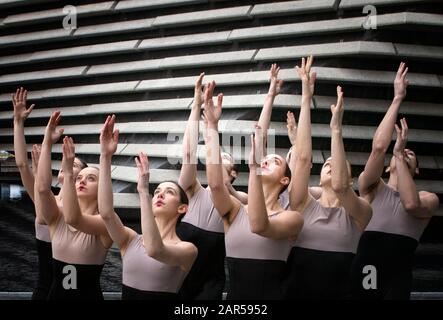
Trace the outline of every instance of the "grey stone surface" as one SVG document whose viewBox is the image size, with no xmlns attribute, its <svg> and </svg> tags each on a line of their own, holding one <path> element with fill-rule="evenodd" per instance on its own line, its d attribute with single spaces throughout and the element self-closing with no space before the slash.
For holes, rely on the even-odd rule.
<svg viewBox="0 0 443 320">
<path fill-rule="evenodd" d="M 346 157 L 349 162 L 353 165 L 364 166 L 369 158 L 370 153 L 360 152 L 346 152 Z M 433 156 L 421 156 L 420 154 L 419 159 L 421 168 L 432 169 L 438 169 L 437 164 Z M 389 165 L 390 159 L 391 161 L 392 154 L 386 154 L 384 162 L 385 166 Z M 326 160 L 329 156 L 330 158 L 331 152 L 328 150 L 323 150 L 323 154 Z"/>
<path fill-rule="evenodd" d="M 436 155 L 435 160 L 439 169 L 443 169 L 443 156 L 437 156 Z"/>
<path fill-rule="evenodd" d="M 39 80 L 52 80 L 69 78 L 81 76 L 83 72 L 88 66 L 80 66 L 78 67 L 66 68 L 58 69 L 37 71 L 21 73 L 1 75 L 0 78 L 0 84 L 7 84 L 18 83 L 31 82 Z"/>
<path fill-rule="evenodd" d="M 5 25 L 14 24 L 33 23 L 43 21 L 50 21 L 58 18 L 62 18 L 67 15 L 63 12 L 63 8 L 53 9 L 47 10 L 30 12 L 12 15 L 6 17 L 4 21 Z M 95 14 L 100 13 L 105 13 L 110 11 L 115 1 L 108 1 L 106 2 L 76 6 L 75 5 L 77 16 L 86 16 Z"/>
<path fill-rule="evenodd" d="M 233 74 L 225 74 L 205 75 L 205 82 L 215 80 L 219 86 L 224 85 L 228 86 L 231 85 L 259 83 L 263 83 L 268 82 L 269 75 L 269 71 L 261 71 L 257 72 L 241 72 Z M 152 80 L 143 80 L 136 90 L 167 90 L 189 88 L 194 88 L 195 76 L 190 77 L 186 77 L 168 78 Z"/>
<path fill-rule="evenodd" d="M 342 32 L 360 30 L 365 19 L 364 17 L 358 17 L 356 18 L 351 18 L 327 20 L 321 21 L 296 23 L 279 25 L 237 29 L 233 30 L 228 40 L 250 40 L 264 38 L 275 38 L 285 36 L 305 36 L 317 34 L 324 34 L 336 32 Z"/>
<path fill-rule="evenodd" d="M 32 91 L 28 94 L 28 100 L 36 100 L 44 98 L 69 97 L 106 94 L 117 93 L 132 92 L 136 86 L 140 81 L 130 81 L 126 82 L 109 83 L 90 85 L 79 86 L 60 88 L 53 88 L 44 90 Z M 11 94 L 0 94 L 0 102 L 9 102 L 11 99 Z"/>
<path fill-rule="evenodd" d="M 225 52 L 206 54 L 192 55 L 176 57 L 169 57 L 164 59 L 161 65 L 163 69 L 164 68 L 199 66 L 205 65 L 205 66 L 229 64 L 238 63 L 251 62 L 255 53 L 258 51 L 256 50 L 244 50 L 242 51 Z"/>
<path fill-rule="evenodd" d="M 117 103 L 101 104 L 97 104 L 89 106 L 86 114 L 95 114 L 118 113 L 147 112 L 180 110 L 187 109 L 192 102 L 192 98 L 184 98 L 180 99 L 171 99 L 144 101 L 137 101 Z"/>
<path fill-rule="evenodd" d="M 114 208 L 139 208 L 140 206 L 140 201 L 138 193 L 114 193 L 113 198 L 114 204 Z"/>
<path fill-rule="evenodd" d="M 391 85 L 395 77 L 395 72 L 348 69 L 341 68 L 319 67 L 313 67 L 317 73 L 317 79 L 321 81 L 330 81 L 342 83 L 346 82 L 384 85 Z M 205 81 L 215 80 L 219 86 L 247 85 L 268 83 L 269 75 L 269 71 L 252 71 L 250 72 L 242 72 L 226 74 L 205 75 Z M 151 80 L 143 80 L 136 90 L 168 90 L 188 88 L 193 88 L 196 77 L 178 77 L 176 78 L 167 78 Z M 441 85 L 437 75 L 429 74 L 422 74 L 410 73 L 408 76 L 411 86 L 434 87 L 440 87 Z M 280 78 L 286 81 L 299 81 L 298 74 L 292 69 L 282 69 L 279 74 Z"/>
<path fill-rule="evenodd" d="M 317 1 L 306 0 L 302 1 L 298 0 L 298 1 L 279 2 L 260 4 L 254 5 L 251 15 L 256 16 L 268 16 L 272 15 L 295 14 L 301 14 L 318 12 L 325 11 L 333 11 L 336 0 L 315 0 Z"/>
<path fill-rule="evenodd" d="M 38 51 L 31 53 L 22 54 L 0 57 L 0 65 L 11 65 L 50 60 L 52 61 L 67 58 L 77 58 L 81 57 L 120 53 L 125 52 L 130 52 L 131 50 L 135 50 L 138 40 L 132 40 L 128 41 L 91 45 L 81 46 L 42 51 Z"/>
<path fill-rule="evenodd" d="M 28 118 L 36 118 L 49 117 L 53 111 L 60 110 L 64 116 L 70 116 L 77 117 L 89 115 L 116 113 L 114 114 L 122 113 L 145 112 L 163 111 L 180 110 L 184 110 L 188 109 L 192 101 L 192 98 L 183 98 L 181 99 L 172 99 L 156 100 L 138 101 L 115 103 L 109 103 L 88 105 L 68 107 L 58 108 L 35 108 Z M 9 111 L 0 111 L 0 119 L 11 119 L 13 114 Z"/>
<path fill-rule="evenodd" d="M 356 8 L 361 7 L 362 8 L 366 5 L 370 4 L 371 5 L 378 6 L 391 5 L 406 4 L 422 2 L 430 2 L 434 0 L 341 0 L 339 6 L 340 9 L 345 9 Z"/>
<path fill-rule="evenodd" d="M 49 30 L 11 35 L 1 36 L 0 39 L 0 46 L 10 46 L 18 44 L 28 44 L 38 42 L 44 42 L 60 40 L 69 38 L 72 31 L 63 29 L 64 28 L 58 28 L 60 29 Z"/>
<path fill-rule="evenodd" d="M 246 19 L 250 17 L 248 13 L 250 12 L 251 6 L 242 6 L 238 7 L 211 10 L 197 11 L 186 13 L 174 14 L 170 15 L 158 16 L 155 20 L 153 24 L 155 27 L 178 26 L 197 24 L 212 23 L 220 21 L 226 22 L 225 21 L 242 19 Z"/>
<path fill-rule="evenodd" d="M 352 98 L 344 97 L 345 105 L 345 110 L 359 111 L 364 112 L 385 113 L 390 105 L 392 101 L 385 100 Z M 443 116 L 443 104 L 426 103 L 406 101 L 402 103 L 401 110 L 402 114 L 420 115 L 433 116 Z M 336 102 L 336 97 L 318 96 L 313 96 L 316 103 L 316 107 L 320 109 L 330 109 L 330 106 Z"/>
<path fill-rule="evenodd" d="M 223 101 L 223 109 L 233 108 L 231 109 L 240 108 L 262 108 L 267 94 L 257 94 L 253 95 L 242 95 L 228 96 L 224 96 Z M 291 110 L 297 109 L 300 107 L 301 95 L 296 95 L 280 94 L 274 99 L 273 109 L 279 109 L 279 108 Z"/>
<path fill-rule="evenodd" d="M 25 63 L 31 61 L 31 58 L 33 53 L 26 53 L 22 54 L 19 54 L 7 56 L 4 56 L 0 57 L 0 66 L 12 65 L 14 64 Z"/>
<path fill-rule="evenodd" d="M 272 60 L 272 61 L 288 59 L 296 59 L 311 55 L 311 54 L 317 57 L 342 56 L 347 55 L 368 55 L 375 56 L 379 55 L 384 56 L 395 56 L 396 53 L 392 43 L 382 42 L 350 41 L 352 42 L 342 42 L 295 46 L 260 49 L 254 60 L 260 61 L 263 60 Z"/>
<path fill-rule="evenodd" d="M 183 133 L 186 125 L 186 121 L 156 121 L 154 122 L 135 122 L 117 123 L 116 126 L 120 131 L 120 133 L 166 133 L 171 134 L 170 139 L 174 138 L 176 134 L 179 135 Z M 253 125 L 257 122 L 242 120 L 221 120 L 219 124 L 219 131 L 223 134 L 228 134 L 243 135 L 248 139 L 252 131 Z M 443 133 L 439 131 L 418 129 L 409 129 L 409 141 L 417 142 L 438 143 L 443 140 Z M 374 127 L 347 125 L 343 127 L 343 137 L 346 139 L 371 140 L 376 128 Z M 80 125 L 69 125 L 65 126 L 65 134 L 95 134 L 100 132 L 102 124 L 82 124 Z M 312 126 L 312 133 L 313 137 L 317 137 L 330 138 L 330 129 L 328 124 L 320 124 L 314 123 Z M 278 122 L 271 122 L 269 135 L 287 136 L 287 132 L 286 123 Z M 44 131 L 44 127 L 27 127 L 25 133 L 31 135 L 41 135 Z M 6 129 L 0 129 L 0 136 L 12 136 L 13 132 L 11 127 Z"/>
<path fill-rule="evenodd" d="M 410 25 L 414 25 L 439 26 L 437 27 L 443 26 L 443 15 L 435 14 L 424 13 L 410 12 L 403 12 L 399 13 L 395 13 L 382 15 L 377 16 L 377 27 L 380 27 L 396 25 L 404 25 L 408 24 Z"/>
<path fill-rule="evenodd" d="M 111 83 L 90 85 L 71 87 L 52 89 L 44 90 L 43 95 L 45 98 L 52 97 L 80 96 L 91 95 L 96 95 L 112 93 L 118 93 L 129 92 L 133 91 L 135 87 L 138 83 L 138 81 L 129 81 L 127 82 Z"/>
<path fill-rule="evenodd" d="M 431 46 L 413 45 L 407 44 L 393 43 L 397 51 L 399 56 L 406 57 L 410 59 L 412 58 L 427 59 L 434 59 L 439 60 L 443 59 L 443 47 Z"/>
<path fill-rule="evenodd" d="M 208 0 L 152 0 L 148 1 L 144 0 L 127 0 L 123 1 L 119 1 L 115 9 L 117 11 L 143 10 L 149 9 L 153 9 L 169 7 L 176 6 L 183 6 L 188 5 L 208 2 Z"/>
<path fill-rule="evenodd" d="M 126 62 L 118 63 L 107 64 L 97 65 L 93 65 L 87 72 L 88 75 L 112 74 L 123 73 L 127 73 L 141 71 L 145 71 L 158 70 L 163 59 L 154 59 L 150 60 L 143 60 Z"/>
<path fill-rule="evenodd" d="M 328 81 L 351 82 L 373 84 L 392 84 L 395 78 L 395 72 L 384 71 L 362 70 L 338 68 L 316 67 L 315 70 L 317 73 L 317 79 Z M 431 74 L 425 74 L 409 73 L 408 76 L 410 86 L 435 87 L 440 87 L 440 84 L 437 75 Z"/>
<path fill-rule="evenodd" d="M 218 32 L 202 33 L 197 34 L 178 36 L 163 37 L 159 38 L 146 39 L 142 41 L 138 47 L 140 49 L 151 49 L 183 47 L 187 47 L 203 45 L 215 44 L 228 42 L 228 37 L 231 31 L 222 31 Z"/>
<path fill-rule="evenodd" d="M 74 31 L 74 37 L 90 36 L 121 33 L 131 31 L 135 31 L 148 30 L 152 28 L 152 24 L 155 19 L 141 19 L 137 20 L 124 21 L 104 24 L 97 25 L 81 26 Z"/>
<path fill-rule="evenodd" d="M 100 54 L 128 52 L 135 48 L 138 40 L 128 40 L 130 41 L 125 41 L 108 43 L 74 47 L 66 48 L 44 51 L 36 52 L 32 55 L 31 60 L 36 61 L 44 60 L 48 60 L 71 57 L 76 58 L 86 56 L 91 56 Z"/>
<path fill-rule="evenodd" d="M 13 7 L 18 7 L 24 5 L 26 5 L 32 3 L 36 3 L 53 2 L 57 0 L 1 0 L 0 3 L 0 8 Z"/>
<path fill-rule="evenodd" d="M 219 53 L 205 54 L 171 57 L 160 59 L 143 60 L 137 61 L 118 63 L 99 65 L 93 66 L 88 70 L 87 74 L 90 75 L 94 74 L 123 73 L 131 72 L 173 68 L 189 67 L 206 66 L 239 63 L 248 62 L 252 61 L 253 56 L 257 50 L 246 50 L 244 51 L 229 52 Z"/>
</svg>

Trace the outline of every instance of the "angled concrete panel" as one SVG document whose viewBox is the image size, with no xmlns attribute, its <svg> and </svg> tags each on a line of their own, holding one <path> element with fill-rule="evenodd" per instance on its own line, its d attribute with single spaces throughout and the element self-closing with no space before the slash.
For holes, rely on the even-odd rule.
<svg viewBox="0 0 443 320">
<path fill-rule="evenodd" d="M 70 38 L 71 30 L 66 30 L 62 28 L 52 30 L 47 30 L 35 32 L 25 33 L 12 35 L 2 36 L 0 38 L 0 46 L 10 46 L 20 44 L 26 44 L 38 42 L 45 42 L 61 40 Z"/>
<path fill-rule="evenodd" d="M 228 37 L 231 31 L 223 31 L 219 32 L 202 33 L 189 35 L 178 36 L 164 37 L 148 39 L 143 40 L 138 47 L 140 49 L 159 49 L 181 47 L 188 47 L 206 45 L 222 43 L 228 42 Z"/>
<path fill-rule="evenodd" d="M 7 16 L 3 22 L 8 25 L 13 24 L 15 25 L 20 24 L 42 22 L 51 21 L 56 19 L 65 17 L 67 15 L 63 12 L 63 8 L 57 8 L 48 10 L 31 12 Z M 80 16 L 86 16 L 95 14 L 100 13 L 105 13 L 110 11 L 115 1 L 109 1 L 105 2 L 85 5 L 75 6 L 77 15 Z"/>
<path fill-rule="evenodd" d="M 347 55 L 368 55 L 395 56 L 396 52 L 392 43 L 382 42 L 353 41 L 351 42 L 345 42 L 329 43 L 310 45 L 306 45 L 260 49 L 254 59 L 258 61 L 263 60 L 275 60 L 294 59 L 311 55 L 311 54 L 317 57 L 340 56 Z"/>
<path fill-rule="evenodd" d="M 221 21 L 225 22 L 226 21 L 242 19 L 247 19 L 251 16 L 248 14 L 252 6 L 239 6 L 241 7 L 236 7 L 220 9 L 199 11 L 161 16 L 158 16 L 155 20 L 153 24 L 155 27 L 178 26 L 198 24 L 204 24 L 213 23 Z"/>
<path fill-rule="evenodd" d="M 342 32 L 363 30 L 362 25 L 365 20 L 364 16 L 363 17 L 352 18 L 328 20 L 311 22 L 295 23 L 291 24 L 277 25 L 258 27 L 238 29 L 233 30 L 228 40 L 250 40 L 264 38 L 273 38 L 285 36 L 305 36 L 322 33 Z"/>
<path fill-rule="evenodd" d="M 98 25 L 82 26 L 75 30 L 74 37 L 89 36 L 99 36 L 103 35 L 120 33 L 132 31 L 132 32 L 136 31 L 147 30 L 152 28 L 152 23 L 155 19 L 141 19 L 137 20 L 134 20 L 103 24 Z"/>
<path fill-rule="evenodd" d="M 267 16 L 280 15 L 299 14 L 312 13 L 326 11 L 334 11 L 335 4 L 336 0 L 319 0 L 313 1 L 307 0 L 301 1 L 300 0 L 296 1 L 281 2 L 267 3 L 254 5 L 253 9 L 251 12 L 251 16 Z"/>
<path fill-rule="evenodd" d="M 352 111 L 370 112 L 379 113 L 385 113 L 388 109 L 392 101 L 385 100 L 369 99 L 351 98 L 345 97 L 345 109 Z M 404 114 L 416 115 L 435 116 L 443 116 L 443 104 L 425 103 L 404 101 L 401 106 L 401 113 Z M 336 102 L 336 97 L 319 96 L 315 96 L 314 99 L 316 103 L 316 107 L 320 109 L 330 109 L 330 106 Z"/>
<path fill-rule="evenodd" d="M 412 45 L 395 43 L 394 45 L 396 49 L 399 56 L 410 58 L 429 59 L 434 59 L 439 60 L 443 59 L 443 47 L 431 46 Z"/>
<path fill-rule="evenodd" d="M 339 6 L 340 9 L 346 9 L 357 8 L 361 7 L 362 8 L 366 5 L 380 6 L 391 5 L 400 5 L 405 4 L 420 3 L 420 2 L 424 3 L 434 1 L 432 0 L 341 0 Z"/>
<path fill-rule="evenodd" d="M 183 6 L 195 4 L 208 2 L 208 0 L 152 0 L 148 1 L 144 0 L 126 0 L 124 1 L 119 1 L 115 9 L 117 11 L 124 11 L 143 10 L 163 8 L 177 6 Z"/>
<path fill-rule="evenodd" d="M 41 80 L 49 80 L 62 79 L 82 76 L 83 71 L 88 67 L 84 66 L 79 67 L 66 68 L 58 69 L 48 70 L 28 72 L 23 73 L 9 74 L 0 76 L 0 84 L 18 83 L 25 82 L 31 82 Z"/>
</svg>

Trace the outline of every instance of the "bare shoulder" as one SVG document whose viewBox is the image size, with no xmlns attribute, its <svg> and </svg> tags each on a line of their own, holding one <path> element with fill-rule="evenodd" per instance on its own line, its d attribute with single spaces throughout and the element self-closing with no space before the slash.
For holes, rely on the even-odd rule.
<svg viewBox="0 0 443 320">
<path fill-rule="evenodd" d="M 190 256 L 195 257 L 197 256 L 198 252 L 198 250 L 196 246 L 192 243 L 187 241 L 183 241 L 179 240 L 176 244 L 177 248 L 178 247 L 189 254 Z"/>
<path fill-rule="evenodd" d="M 429 203 L 430 208 L 436 211 L 439 205 L 439 200 L 438 196 L 434 193 L 426 191 L 419 191 L 419 196 L 421 201 L 425 201 Z"/>
</svg>

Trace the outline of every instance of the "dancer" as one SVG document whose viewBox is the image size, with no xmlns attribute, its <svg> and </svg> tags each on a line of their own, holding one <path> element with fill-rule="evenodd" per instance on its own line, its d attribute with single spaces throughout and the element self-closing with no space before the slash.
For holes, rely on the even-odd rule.
<svg viewBox="0 0 443 320">
<path fill-rule="evenodd" d="M 102 219 L 98 213 L 97 199 L 98 181 L 99 173 L 97 168 L 89 167 L 82 169 L 75 178 L 74 170 L 75 148 L 72 138 L 65 137 L 63 141 L 63 147 L 62 170 L 64 177 L 62 189 L 62 207 L 58 206 L 55 198 L 51 191 L 51 152 L 52 146 L 61 136 L 63 129 L 55 131 L 61 117 L 60 112 L 56 110 L 51 116 L 45 131 L 35 185 L 35 202 L 37 214 L 42 216 L 49 228 L 52 244 L 53 270 L 53 278 L 48 298 L 52 299 L 87 300 L 102 300 L 103 296 L 100 285 L 100 276 L 105 260 L 108 249 L 112 243 Z"/>
<path fill-rule="evenodd" d="M 197 256 L 197 249 L 192 243 L 183 241 L 178 237 L 175 231 L 177 222 L 186 212 L 188 207 L 188 200 L 186 194 L 176 182 L 164 182 L 159 184 L 154 192 L 153 200 L 149 194 L 149 162 L 146 154 L 140 153 L 136 162 L 139 174 L 137 189 L 140 197 L 141 223 L 142 235 L 123 225 L 119 217 L 114 211 L 111 174 L 111 164 L 112 156 L 117 149 L 119 132 L 114 129 L 115 115 L 107 117 L 100 136 L 101 151 L 98 205 L 100 214 L 104 221 L 111 237 L 119 248 L 121 253 L 123 265 L 122 300 L 152 300 L 175 299 L 185 277 L 191 268 Z"/>
<path fill-rule="evenodd" d="M 26 144 L 24 129 L 24 122 L 31 113 L 35 105 L 33 104 L 27 108 L 27 91 L 23 88 L 19 88 L 12 97 L 12 101 L 14 110 L 14 145 L 15 161 L 20 173 L 22 183 L 30 198 L 34 203 L 34 186 L 38 163 L 41 147 L 37 145 L 33 145 L 31 154 L 32 156 L 32 168 L 29 167 L 27 155 Z M 35 227 L 36 242 L 38 263 L 38 274 L 37 285 L 34 290 L 32 296 L 32 300 L 46 300 L 47 298 L 52 279 L 52 250 L 49 230 L 42 217 L 36 210 Z M 74 159 L 74 175 L 77 175 L 80 170 L 88 166 L 85 162 L 79 158 Z M 62 193 L 59 193 L 55 198 L 59 206 L 61 206 Z M 63 172 L 60 171 L 58 177 L 59 184 L 63 185 Z"/>
<path fill-rule="evenodd" d="M 405 148 L 407 139 L 408 127 L 405 119 L 400 119 L 401 129 L 395 124 L 401 103 L 405 97 L 408 84 L 407 75 L 408 69 L 403 61 L 399 67 L 394 83 L 394 98 L 391 105 L 375 133 L 372 146 L 372 150 L 364 169 L 359 178 L 359 190 L 361 195 L 371 203 L 373 210 L 373 216 L 360 240 L 356 256 L 352 269 L 352 284 L 353 296 L 358 299 L 409 299 L 412 285 L 412 271 L 414 254 L 422 234 L 439 205 L 439 198 L 433 193 L 422 191 L 418 191 L 413 179 L 419 172 L 417 157 L 413 151 Z M 381 179 L 387 150 L 395 127 L 397 134 L 397 138 L 390 164 L 386 170 L 389 174 L 388 184 Z M 373 266 L 373 278 L 364 285 L 364 279 L 370 271 L 364 270 L 366 265 Z"/>
<path fill-rule="evenodd" d="M 284 210 L 280 205 L 278 199 L 279 194 L 286 188 L 290 180 L 290 173 L 288 165 L 283 157 L 273 154 L 268 155 L 264 158 L 260 157 L 264 152 L 264 134 L 257 125 L 255 138 L 251 139 L 253 144 L 251 151 L 249 165 L 250 169 L 248 195 L 248 205 L 244 206 L 237 199 L 230 195 L 226 187 L 223 183 L 223 170 L 219 148 L 218 123 L 220 118 L 223 98 L 222 93 L 218 97 L 217 106 L 214 106 L 212 98 L 215 82 L 211 82 L 205 89 L 204 104 L 204 119 L 206 126 L 205 139 L 207 155 L 207 162 L 206 166 L 208 182 L 215 207 L 223 218 L 225 234 L 226 252 L 230 280 L 227 299 L 282 299 L 281 281 L 284 275 L 286 261 L 290 248 L 289 237 L 296 237 L 302 226 L 303 222 L 302 218 L 298 212 Z M 261 171 L 262 175 L 257 174 Z"/>
<path fill-rule="evenodd" d="M 177 235 L 184 241 L 192 242 L 198 249 L 198 256 L 191 270 L 186 278 L 180 291 L 181 299 L 214 300 L 221 300 L 225 282 L 225 272 L 224 268 L 225 250 L 223 222 L 213 203 L 210 188 L 204 188 L 197 179 L 197 160 L 196 156 L 199 132 L 199 122 L 203 100 L 202 91 L 202 84 L 204 72 L 198 78 L 195 84 L 194 101 L 185 131 L 183 146 L 183 161 L 180 174 L 179 184 L 185 191 L 189 199 L 188 212 L 177 226 Z M 232 157 L 227 153 L 222 153 L 223 171 L 223 183 L 228 186 L 232 193 L 237 193 L 231 184 L 237 175 Z"/>
<path fill-rule="evenodd" d="M 346 159 L 342 136 L 343 94 L 341 87 L 337 86 L 337 104 L 331 106 L 332 117 L 330 122 L 331 132 L 331 157 L 327 159 L 321 170 L 320 183 L 322 190 L 321 199 L 315 200 L 310 194 L 308 188 L 312 159 L 312 145 L 310 111 L 311 100 L 314 92 L 315 78 L 315 73 L 310 74 L 308 70 L 312 62 L 312 56 L 306 61 L 303 57 L 301 68 L 296 67 L 299 75 L 302 80 L 302 101 L 296 140 L 296 147 L 290 163 L 294 176 L 292 182 L 291 207 L 302 213 L 305 222 L 302 230 L 292 249 L 288 266 L 291 272 L 285 282 L 286 298 L 291 299 L 340 299 L 347 298 L 349 293 L 349 275 L 351 264 L 357 248 L 359 238 L 371 217 L 371 208 L 368 202 L 356 195 L 352 188 L 351 166 Z"/>
</svg>

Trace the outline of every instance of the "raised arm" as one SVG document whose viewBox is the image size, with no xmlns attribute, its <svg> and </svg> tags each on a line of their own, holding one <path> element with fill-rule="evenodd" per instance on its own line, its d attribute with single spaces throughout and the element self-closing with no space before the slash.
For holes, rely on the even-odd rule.
<svg viewBox="0 0 443 320">
<path fill-rule="evenodd" d="M 401 124 L 401 130 L 396 124 L 395 126 L 397 137 L 396 143 L 393 151 L 395 159 L 395 163 L 397 178 L 397 187 L 401 201 L 406 211 L 413 216 L 420 218 L 431 218 L 439 205 L 439 199 L 434 193 L 424 192 L 426 191 L 417 192 L 416 186 L 405 159 L 407 157 L 405 149 L 407 141 L 408 129 L 406 120 L 404 118 L 400 120 Z"/>
<path fill-rule="evenodd" d="M 44 219 L 47 225 L 49 226 L 56 222 L 60 213 L 55 197 L 51 190 L 52 179 L 51 158 L 52 145 L 58 141 L 63 132 L 63 129 L 55 130 L 61 118 L 60 112 L 56 111 L 51 116 L 45 131 L 44 138 L 41 149 L 40 159 L 39 160 L 34 190 L 36 214 Z"/>
<path fill-rule="evenodd" d="M 183 142 L 183 158 L 179 181 L 180 186 L 185 190 L 189 198 L 191 198 L 196 190 L 201 186 L 197 179 L 197 163 L 198 161 L 196 156 L 198 143 L 199 131 L 199 126 L 201 106 L 203 102 L 202 84 L 204 73 L 201 73 L 195 84 L 194 99 L 190 115 L 185 130 Z"/>
<path fill-rule="evenodd" d="M 62 200 L 63 204 L 62 212 L 66 223 L 72 226 L 78 230 L 85 233 L 109 237 L 104 221 L 99 214 L 93 215 L 96 212 L 97 208 L 92 207 L 84 208 L 84 210 L 95 210 L 91 212 L 82 212 L 77 195 L 76 186 L 76 179 L 89 179 L 88 175 L 83 176 L 81 171 L 77 177 L 75 177 L 73 171 L 73 167 L 75 156 L 75 147 L 73 139 L 69 137 L 65 137 L 63 141 L 63 149 L 62 168 L 64 175 L 64 180 L 62 188 L 63 198 Z"/>
<path fill-rule="evenodd" d="M 242 204 L 247 205 L 248 203 L 248 194 L 244 192 L 236 190 L 232 185 L 230 182 L 225 182 L 226 186 L 228 190 L 231 195 L 242 203 Z"/>
<path fill-rule="evenodd" d="M 161 236 L 152 211 L 152 200 L 149 194 L 149 162 L 146 154 L 140 152 L 139 159 L 135 159 L 139 174 L 137 189 L 140 197 L 141 221 L 144 247 L 148 255 L 159 261 L 160 261 L 169 265 L 181 267 L 184 271 L 189 271 L 197 256 L 197 248 L 191 243 L 182 241 L 178 243 L 172 244 L 164 242 Z"/>
<path fill-rule="evenodd" d="M 116 151 L 118 144 L 118 139 L 119 133 L 118 129 L 114 130 L 115 119 L 115 115 L 108 116 L 101 131 L 100 140 L 101 151 L 100 158 L 100 166 L 98 190 L 98 211 L 105 224 L 111 238 L 120 249 L 123 256 L 126 249 L 132 238 L 136 235 L 135 231 L 124 226 L 120 218 L 114 210 L 113 203 L 113 194 L 111 172 L 111 168 L 112 156 Z"/>
<path fill-rule="evenodd" d="M 16 165 L 18 167 L 23 185 L 29 196 L 34 202 L 34 175 L 30 167 L 29 168 L 24 129 L 24 125 L 25 121 L 34 108 L 34 104 L 28 108 L 26 107 L 27 91 L 20 87 L 12 97 L 12 102 L 14 110 L 14 115 L 13 119 L 14 127 L 14 149 Z"/>
<path fill-rule="evenodd" d="M 302 81 L 302 97 L 300 114 L 296 137 L 296 146 L 292 153 L 290 161 L 290 167 L 292 174 L 291 184 L 289 189 L 290 193 L 290 207 L 294 210 L 302 212 L 312 199 L 309 193 L 309 182 L 312 157 L 312 145 L 310 108 L 313 95 L 316 77 L 315 73 L 310 74 L 310 69 L 314 58 L 311 55 L 306 61 L 303 57 L 301 67 L 296 66 L 296 69 Z"/>
<path fill-rule="evenodd" d="M 294 114 L 290 111 L 288 111 L 287 114 L 287 127 L 288 137 L 290 141 L 292 147 L 296 145 L 297 129 L 297 123 L 295 119 Z"/>
<path fill-rule="evenodd" d="M 406 90 L 409 83 L 406 78 L 408 69 L 402 61 L 398 69 L 394 83 L 394 98 L 382 121 L 375 132 L 372 145 L 372 150 L 364 169 L 359 178 L 359 191 L 362 196 L 364 196 L 372 191 L 378 184 L 383 173 L 385 154 L 392 140 L 392 135 L 394 131 L 394 126 L 396 121 L 400 106 L 406 95 Z"/>
<path fill-rule="evenodd" d="M 278 79 L 278 74 L 281 68 L 276 65 L 278 64 L 272 64 L 270 71 L 270 84 L 267 96 L 266 96 L 264 104 L 260 114 L 258 124 L 266 134 L 269 128 L 271 119 L 272 110 L 275 98 L 280 92 L 281 88 L 283 84 L 283 81 Z"/>
<path fill-rule="evenodd" d="M 218 127 L 218 123 L 221 115 L 223 95 L 219 94 L 217 98 L 217 106 L 214 105 L 212 96 L 215 86 L 215 82 L 213 81 L 206 86 L 204 94 L 204 107 L 203 116 L 206 127 L 205 134 L 204 134 L 206 150 L 206 171 L 208 182 L 211 192 L 212 199 L 215 207 L 221 216 L 224 217 L 239 208 L 239 204 L 237 207 L 236 205 L 238 201 L 231 196 L 223 180 L 223 169 L 220 150 Z"/>
<path fill-rule="evenodd" d="M 269 219 L 268 212 L 266 205 L 261 176 L 260 162 L 264 153 L 264 148 L 265 140 L 264 133 L 258 125 L 255 127 L 255 134 L 251 136 L 251 150 L 249 158 L 249 165 L 248 202 L 248 217 L 251 231 L 262 236 L 274 239 L 295 238 L 300 231 L 303 224 L 303 219 L 299 213 L 295 211 L 284 211 L 272 219 Z"/>
<path fill-rule="evenodd" d="M 332 188 L 339 199 L 341 204 L 345 209 L 347 214 L 353 217 L 355 222 L 361 230 L 365 229 L 372 215 L 372 209 L 367 201 L 357 196 L 352 187 L 353 183 L 350 174 L 346 158 L 343 141 L 342 132 L 342 121 L 344 109 L 342 88 L 338 85 L 337 90 L 337 104 L 331 106 L 332 117 L 330 122 L 331 132 L 331 180 Z"/>
</svg>

